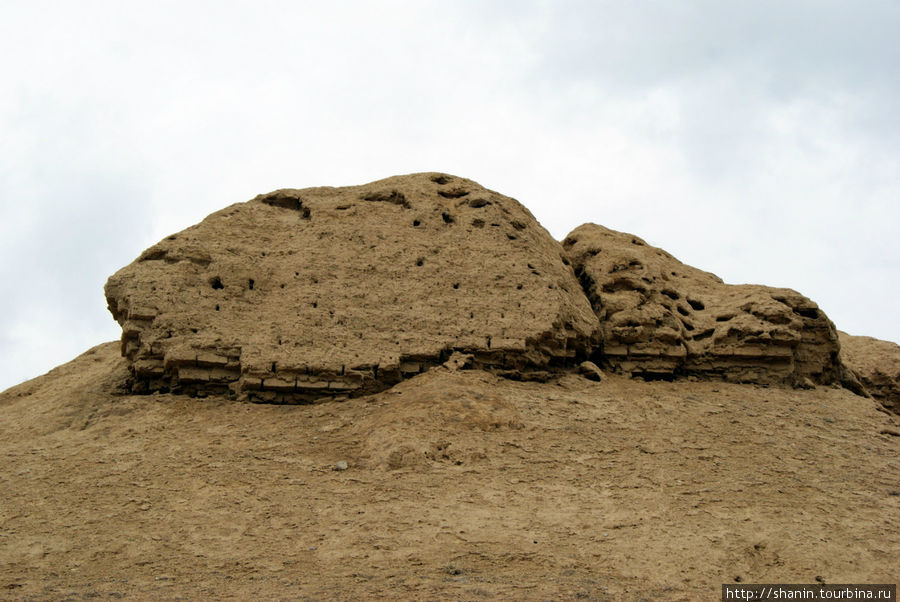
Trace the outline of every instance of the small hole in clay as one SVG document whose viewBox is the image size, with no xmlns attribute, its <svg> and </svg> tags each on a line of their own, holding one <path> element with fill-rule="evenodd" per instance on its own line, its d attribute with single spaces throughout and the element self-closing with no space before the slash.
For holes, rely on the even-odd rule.
<svg viewBox="0 0 900 602">
<path fill-rule="evenodd" d="M 465 196 L 470 193 L 464 189 L 460 188 L 456 188 L 451 190 L 445 191 L 438 191 L 439 195 L 445 198 L 459 198 Z"/>
<path fill-rule="evenodd" d="M 673 300 L 678 300 L 681 296 L 676 292 L 672 290 L 667 289 L 662 291 L 662 294 L 668 297 Z"/>
</svg>

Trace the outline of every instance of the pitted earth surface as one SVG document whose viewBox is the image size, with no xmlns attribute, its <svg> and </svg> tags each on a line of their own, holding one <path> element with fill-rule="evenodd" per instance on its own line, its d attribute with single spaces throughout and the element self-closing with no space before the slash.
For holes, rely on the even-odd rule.
<svg viewBox="0 0 900 602">
<path fill-rule="evenodd" d="M 650 245 L 635 235 L 617 232 L 595 224 L 585 224 L 568 235 L 563 244 L 602 325 L 604 361 L 617 371 L 660 378 L 687 375 L 751 383 L 826 384 L 842 380 L 838 336 L 834 325 L 815 303 L 793 290 L 755 285 L 729 285 L 713 274 L 683 264 L 668 253 Z"/>
<path fill-rule="evenodd" d="M 547 378 L 549 369 L 592 353 L 598 324 L 561 248 L 520 203 L 468 180 L 444 174 L 431 173 L 389 178 L 363 186 L 280 190 L 218 211 L 196 225 L 159 242 L 109 279 L 105 289 L 110 310 L 123 328 L 122 349 L 134 372 L 134 390 L 230 394 L 257 401 L 307 401 L 325 397 L 356 395 L 377 391 L 446 361 L 453 352 L 472 354 L 474 365 L 519 378 Z"/>
</svg>

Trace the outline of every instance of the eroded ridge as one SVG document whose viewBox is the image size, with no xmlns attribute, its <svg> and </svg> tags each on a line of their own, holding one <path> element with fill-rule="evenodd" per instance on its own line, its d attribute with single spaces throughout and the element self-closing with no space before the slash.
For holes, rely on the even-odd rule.
<svg viewBox="0 0 900 602">
<path fill-rule="evenodd" d="M 556 368 L 593 353 L 600 326 L 560 246 L 520 203 L 467 180 L 445 174 L 428 173 L 394 177 L 357 187 L 278 190 L 215 212 L 199 223 L 156 244 L 108 280 L 105 290 L 110 311 L 122 327 L 122 352 L 131 365 L 133 391 L 179 391 L 199 395 L 226 393 L 241 399 L 276 402 L 302 402 L 374 392 L 445 361 L 456 350 L 471 356 L 471 363 L 514 378 L 545 378 Z"/>
<path fill-rule="evenodd" d="M 651 246 L 638 237 L 589 223 L 574 230 L 562 243 L 601 323 L 604 363 L 616 371 L 653 378 L 671 378 L 677 375 L 694 375 L 742 382 L 804 384 L 830 383 L 840 379 L 839 343 L 835 327 L 815 303 L 793 290 L 754 285 L 728 285 L 714 275 L 683 264 L 665 251 Z"/>
</svg>

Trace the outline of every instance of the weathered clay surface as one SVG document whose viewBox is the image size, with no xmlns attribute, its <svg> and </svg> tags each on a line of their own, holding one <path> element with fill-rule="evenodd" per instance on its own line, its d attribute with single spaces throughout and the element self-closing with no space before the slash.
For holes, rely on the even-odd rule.
<svg viewBox="0 0 900 602">
<path fill-rule="evenodd" d="M 853 336 L 840 331 L 841 353 L 844 364 L 853 371 L 867 392 L 894 413 L 900 414 L 900 346 L 891 342 L 863 336 Z"/>
<path fill-rule="evenodd" d="M 669 378 L 676 375 L 697 375 L 743 382 L 805 384 L 833 382 L 840 379 L 839 344 L 835 326 L 813 302 L 793 290 L 754 285 L 728 285 L 713 274 L 685 265 L 663 250 L 651 246 L 638 237 L 589 223 L 574 230 L 562 243 L 602 325 L 604 363 L 616 371 L 658 378 Z"/>
<path fill-rule="evenodd" d="M 230 391 L 243 398 L 267 401 L 304 401 L 326 396 L 355 395 L 379 390 L 447 360 L 454 350 L 472 354 L 474 366 L 524 378 L 540 377 L 555 366 L 590 354 L 600 326 L 560 247 L 519 202 L 457 177 L 434 173 L 394 177 L 358 187 L 279 190 L 220 210 L 199 223 L 156 244 L 108 280 L 105 291 L 110 310 L 123 328 L 122 351 L 132 367 L 135 391 L 174 390 L 202 394 Z"/>
<path fill-rule="evenodd" d="M 877 404 L 839 388 L 821 387 L 814 391 L 716 382 L 646 382 L 611 374 L 598 383 L 572 373 L 548 383 L 511 381 L 477 370 L 435 368 L 358 402 L 287 407 L 232 403 L 215 395 L 201 404 L 177 395 L 122 395 L 117 388 L 124 365 L 115 343 L 98 347 L 45 375 L 0 394 L 1 501 L 0 600 L 116 599 L 521 600 L 708 601 L 718 599 L 722 583 L 810 583 L 895 583 L 900 545 L 900 417 L 876 411 Z"/>
</svg>

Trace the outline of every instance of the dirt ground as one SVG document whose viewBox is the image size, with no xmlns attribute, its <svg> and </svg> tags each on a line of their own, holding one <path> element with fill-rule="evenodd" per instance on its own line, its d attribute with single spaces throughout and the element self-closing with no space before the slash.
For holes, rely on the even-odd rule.
<svg viewBox="0 0 900 602">
<path fill-rule="evenodd" d="M 259 405 L 167 395 L 128 396 L 115 394 L 125 369 L 115 342 L 99 346 L 47 375 L 0 393 L 0 599 L 492 599 L 718 600 L 722 583 L 896 583 L 900 560 L 900 421 L 872 401 L 835 387 L 803 390 L 709 382 L 647 382 L 612 376 L 598 383 L 573 374 L 545 384 L 507 381 L 483 372 L 437 368 L 377 395 L 348 401 L 296 406 Z"/>
</svg>

